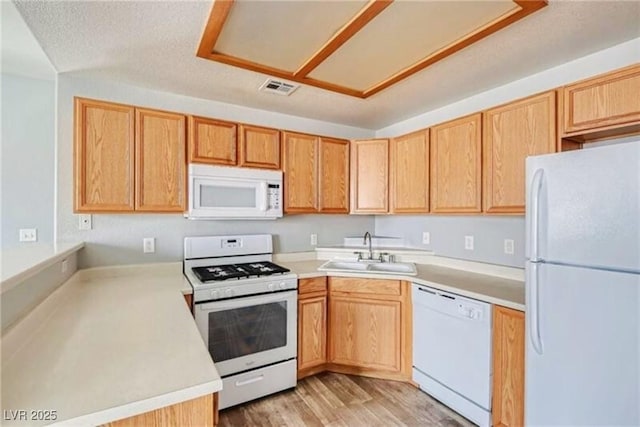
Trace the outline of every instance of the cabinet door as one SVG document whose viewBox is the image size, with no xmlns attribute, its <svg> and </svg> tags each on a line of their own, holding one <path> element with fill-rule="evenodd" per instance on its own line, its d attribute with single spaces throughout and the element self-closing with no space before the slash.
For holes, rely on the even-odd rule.
<svg viewBox="0 0 640 427">
<path fill-rule="evenodd" d="M 349 141 L 336 139 L 324 138 L 320 138 L 319 159 L 319 194 L 318 207 L 320 212 L 331 213 L 349 213 Z"/>
<path fill-rule="evenodd" d="M 280 131 L 276 129 L 265 128 L 245 125 L 240 125 L 239 130 L 240 153 L 239 166 L 278 170 L 281 166 L 280 159 Z"/>
<path fill-rule="evenodd" d="M 524 213 L 525 205 L 525 160 L 527 156 L 551 153 L 555 151 L 556 141 L 556 103 L 555 90 L 531 97 L 489 110 L 484 113 L 483 136 L 484 211 L 490 213 Z"/>
<path fill-rule="evenodd" d="M 393 139 L 390 143 L 390 172 L 391 176 L 390 185 L 391 213 L 424 213 L 429 211 L 429 130 L 422 130 L 414 133 Z"/>
<path fill-rule="evenodd" d="M 640 64 L 564 87 L 563 92 L 563 123 L 564 133 L 568 134 L 612 127 L 640 122 Z"/>
<path fill-rule="evenodd" d="M 318 137 L 310 135 L 283 132 L 283 149 L 282 153 L 284 177 L 284 213 L 308 213 L 317 212 L 318 190 L 317 186 L 318 166 Z"/>
<path fill-rule="evenodd" d="M 237 143 L 236 139 L 237 129 L 237 125 L 233 123 L 209 119 L 200 117 L 189 116 L 189 162 L 194 163 L 219 164 L 222 165 L 237 165 Z"/>
<path fill-rule="evenodd" d="M 298 371 L 326 364 L 326 332 L 327 310 L 327 295 L 309 298 L 300 298 L 298 302 Z"/>
<path fill-rule="evenodd" d="M 386 138 L 377 140 L 367 140 L 351 141 L 351 180 L 352 184 L 351 213 L 388 213 L 388 170 L 389 142 Z"/>
<path fill-rule="evenodd" d="M 134 210 L 134 171 L 135 167 L 134 108 L 129 106 L 85 99 L 75 98 L 74 163 L 74 212 L 125 212 Z"/>
<path fill-rule="evenodd" d="M 524 426 L 524 372 L 525 334 L 524 313 L 522 312 L 494 305 L 493 316 L 493 384 L 492 420 L 494 426 Z"/>
<path fill-rule="evenodd" d="M 178 114 L 160 111 L 143 109 L 136 109 L 136 210 L 156 212 L 183 212 L 186 208 L 186 151 L 185 116 Z"/>
<path fill-rule="evenodd" d="M 338 296 L 332 294 L 329 303 L 329 324 L 330 346 L 328 359 L 332 363 L 399 373 L 401 369 L 401 301 L 367 299 L 360 297 Z"/>
<path fill-rule="evenodd" d="M 431 212 L 436 213 L 470 213 L 481 212 L 481 114 L 476 114 L 442 124 L 431 128 L 431 154 L 430 158 L 431 174 Z"/>
</svg>

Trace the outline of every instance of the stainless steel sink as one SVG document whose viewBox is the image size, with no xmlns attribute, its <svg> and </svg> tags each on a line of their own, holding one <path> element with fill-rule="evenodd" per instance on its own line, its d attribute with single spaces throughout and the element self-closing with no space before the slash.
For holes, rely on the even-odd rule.
<svg viewBox="0 0 640 427">
<path fill-rule="evenodd" d="M 375 274 L 399 274 L 412 276 L 418 274 L 414 263 L 401 263 L 393 262 L 389 263 L 362 261 L 349 261 L 329 260 L 323 264 L 317 269 L 320 271 L 348 272 L 363 272 Z"/>
</svg>

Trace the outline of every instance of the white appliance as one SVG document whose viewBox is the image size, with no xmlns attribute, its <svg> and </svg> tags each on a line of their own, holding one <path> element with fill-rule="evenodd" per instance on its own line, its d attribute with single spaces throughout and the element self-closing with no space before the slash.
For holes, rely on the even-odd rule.
<svg viewBox="0 0 640 427">
<path fill-rule="evenodd" d="M 219 407 L 222 409 L 296 386 L 297 382 L 296 358 L 297 350 L 297 276 L 285 268 L 272 263 L 272 235 L 267 235 L 187 237 L 185 241 L 184 273 L 194 289 L 194 315 L 197 326 L 223 380 L 223 388 L 219 396 Z"/>
<path fill-rule="evenodd" d="M 480 426 L 487 427 L 491 425 L 491 308 L 490 304 L 452 294 L 413 283 L 412 296 L 414 317 L 413 322 L 413 379 L 421 389 Z"/>
<path fill-rule="evenodd" d="M 526 164 L 527 179 L 526 240 L 526 334 L 525 416 L 526 426 L 640 425 L 640 142 L 627 143 L 528 158 Z"/>
<path fill-rule="evenodd" d="M 275 219 L 283 216 L 282 206 L 283 184 L 282 171 L 263 170 L 259 169 L 194 164 L 190 164 L 188 170 L 189 208 L 185 216 L 191 219 Z"/>
</svg>

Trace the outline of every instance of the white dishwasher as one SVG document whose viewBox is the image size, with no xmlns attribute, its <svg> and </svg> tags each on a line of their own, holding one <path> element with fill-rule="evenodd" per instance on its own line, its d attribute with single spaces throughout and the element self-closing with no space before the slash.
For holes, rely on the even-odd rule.
<svg viewBox="0 0 640 427">
<path fill-rule="evenodd" d="M 491 425 L 491 378 L 492 374 L 491 357 L 491 305 L 486 303 L 445 292 L 414 283 L 412 287 L 413 309 L 413 379 L 421 389 L 475 423 L 482 427 Z"/>
</svg>

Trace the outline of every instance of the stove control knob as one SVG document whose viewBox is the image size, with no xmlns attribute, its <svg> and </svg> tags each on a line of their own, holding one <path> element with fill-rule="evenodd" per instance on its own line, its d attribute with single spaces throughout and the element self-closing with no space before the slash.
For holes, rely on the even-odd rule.
<svg viewBox="0 0 640 427">
<path fill-rule="evenodd" d="M 211 296 L 213 299 L 217 299 L 218 297 L 218 292 L 217 290 L 213 290 L 212 292 L 211 290 Z"/>
<path fill-rule="evenodd" d="M 286 283 L 285 282 L 281 282 L 279 285 L 280 290 L 281 289 L 285 289 L 286 285 Z"/>
<path fill-rule="evenodd" d="M 269 283 L 268 286 L 268 290 L 270 291 L 274 291 L 275 287 L 276 286 L 272 283 Z"/>
<path fill-rule="evenodd" d="M 229 289 L 226 289 L 225 293 L 227 297 L 231 297 L 233 294 L 233 290 L 231 288 L 227 288 Z"/>
</svg>

